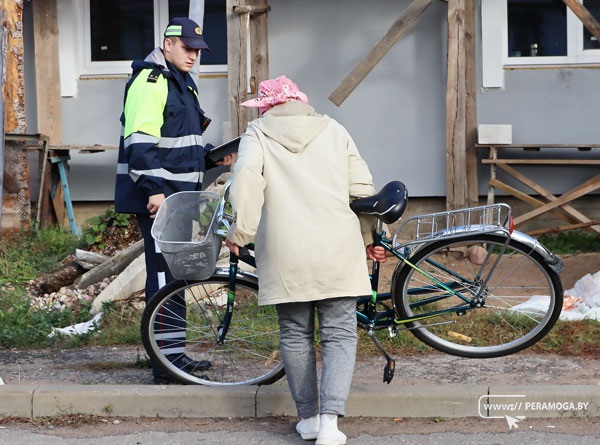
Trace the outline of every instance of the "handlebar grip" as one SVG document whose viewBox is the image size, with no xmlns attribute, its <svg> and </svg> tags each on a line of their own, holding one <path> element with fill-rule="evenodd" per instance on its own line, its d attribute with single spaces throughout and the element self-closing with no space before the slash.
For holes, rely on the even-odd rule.
<svg viewBox="0 0 600 445">
<path fill-rule="evenodd" d="M 250 250 L 246 247 L 240 247 L 239 249 L 239 253 L 238 257 L 250 256 Z"/>
</svg>

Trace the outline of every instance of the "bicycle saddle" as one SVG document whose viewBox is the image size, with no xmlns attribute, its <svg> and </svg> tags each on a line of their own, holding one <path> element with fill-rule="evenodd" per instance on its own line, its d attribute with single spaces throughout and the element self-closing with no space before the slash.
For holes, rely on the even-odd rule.
<svg viewBox="0 0 600 445">
<path fill-rule="evenodd" d="M 406 209 L 408 196 L 406 187 L 401 181 L 392 181 L 384 186 L 378 193 L 370 197 L 358 198 L 350 203 L 350 208 L 356 213 L 370 214 L 374 215 L 379 219 L 386 224 L 392 223 L 398 220 L 402 215 Z"/>
</svg>

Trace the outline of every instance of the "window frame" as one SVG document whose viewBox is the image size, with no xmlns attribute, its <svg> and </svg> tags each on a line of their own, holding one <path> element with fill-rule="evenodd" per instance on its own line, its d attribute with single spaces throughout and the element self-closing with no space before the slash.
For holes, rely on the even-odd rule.
<svg viewBox="0 0 600 445">
<path fill-rule="evenodd" d="M 502 49 L 505 66 L 538 65 L 562 65 L 585 64 L 600 64 L 600 49 L 590 49 L 586 50 L 583 48 L 584 40 L 584 25 L 568 6 L 565 4 L 566 11 L 567 31 L 567 56 L 530 56 L 510 57 L 508 54 L 508 0 L 502 2 L 504 8 L 502 16 L 504 20 L 503 26 L 505 30 Z"/>
<path fill-rule="evenodd" d="M 91 35 L 90 12 L 90 0 L 83 0 L 83 4 L 81 10 L 81 21 L 82 25 L 79 29 L 80 37 L 79 41 L 83 42 L 80 48 L 80 74 L 87 77 L 113 75 L 127 75 L 131 73 L 131 66 L 132 60 L 114 61 L 91 61 Z M 163 39 L 162 32 L 167 26 L 169 19 L 169 14 L 168 1 L 157 0 L 153 0 L 154 18 L 154 47 L 161 47 Z M 227 73 L 228 69 L 228 65 L 207 65 L 197 64 L 193 71 L 203 74 L 210 73 Z M 190 0 L 191 3 L 195 0 Z"/>
<path fill-rule="evenodd" d="M 600 65 L 600 49 L 583 50 L 583 24 L 565 3 L 567 10 L 567 56 L 555 57 L 546 57 L 542 56 L 532 57 L 527 56 L 517 57 L 508 57 L 508 0 L 481 0 L 480 12 L 481 16 L 481 48 L 482 88 L 504 88 L 504 70 L 509 69 L 530 69 L 554 67 L 561 68 L 596 65 Z"/>
</svg>

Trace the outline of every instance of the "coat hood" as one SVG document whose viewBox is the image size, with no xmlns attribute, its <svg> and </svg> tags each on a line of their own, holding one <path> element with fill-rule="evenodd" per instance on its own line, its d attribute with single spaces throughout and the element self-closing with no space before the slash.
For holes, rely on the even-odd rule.
<svg viewBox="0 0 600 445">
<path fill-rule="evenodd" d="M 163 53 L 161 49 L 157 47 L 143 60 L 134 60 L 131 65 L 132 71 L 134 75 L 140 71 L 147 68 L 151 68 L 160 67 L 163 72 L 167 72 L 169 71 L 167 63 Z"/>
<path fill-rule="evenodd" d="M 314 108 L 310 106 L 297 101 L 290 101 L 274 107 L 268 111 L 260 118 L 256 119 L 250 123 L 250 127 L 254 127 L 259 130 L 268 137 L 274 140 L 291 152 L 296 153 L 300 152 L 328 126 L 331 120 L 326 116 L 315 113 Z"/>
</svg>

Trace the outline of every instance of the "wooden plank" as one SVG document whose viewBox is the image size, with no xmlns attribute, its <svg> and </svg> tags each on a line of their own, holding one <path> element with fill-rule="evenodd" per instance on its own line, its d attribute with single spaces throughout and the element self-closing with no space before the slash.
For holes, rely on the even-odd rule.
<svg viewBox="0 0 600 445">
<path fill-rule="evenodd" d="M 33 10 L 35 57 L 35 73 L 37 100 L 37 114 L 38 132 L 48 136 L 51 143 L 62 143 L 62 119 L 60 86 L 58 28 L 57 0 L 32 1 Z"/>
<path fill-rule="evenodd" d="M 586 29 L 600 41 L 600 23 L 596 19 L 582 3 L 580 0 L 562 0 L 573 12 L 579 19 L 583 24 Z"/>
<path fill-rule="evenodd" d="M 477 143 L 475 147 L 482 148 L 493 148 L 498 149 L 507 148 L 522 148 L 526 149 L 531 148 L 575 148 L 581 150 L 587 150 L 593 148 L 600 148 L 600 144 L 485 144 Z"/>
<path fill-rule="evenodd" d="M 270 7 L 267 0 L 252 0 L 253 5 L 250 11 L 250 55 L 251 65 L 248 67 L 250 75 L 250 91 L 255 97 L 260 82 L 269 78 L 268 28 L 268 14 Z M 258 108 L 249 108 L 248 119 L 251 120 L 259 116 L 259 112 Z"/>
<path fill-rule="evenodd" d="M 549 233 L 579 229 L 584 229 L 596 225 L 600 225 L 600 220 L 593 220 L 586 223 L 581 223 L 564 226 L 560 226 L 552 228 L 540 229 L 527 232 L 531 236 L 537 236 Z"/>
<path fill-rule="evenodd" d="M 558 198 L 546 189 L 516 170 L 506 165 L 498 166 L 505 172 L 550 202 L 557 200 Z M 571 206 L 567 204 L 565 204 L 558 209 L 562 215 L 567 217 L 569 222 L 582 222 L 584 223 L 590 221 L 588 217 Z M 594 227 L 593 230 L 600 233 L 600 227 Z"/>
<path fill-rule="evenodd" d="M 526 213 L 514 219 L 515 224 L 519 224 L 542 214 L 550 210 L 563 205 L 600 188 L 600 175 L 597 175 L 580 186 L 562 195 L 554 201 L 547 204 L 539 208 Z"/>
<path fill-rule="evenodd" d="M 560 165 L 595 165 L 600 164 L 600 159 L 511 159 L 506 158 L 502 159 L 482 159 L 482 164 L 517 164 L 540 165 L 553 165 L 551 164 Z"/>
<path fill-rule="evenodd" d="M 469 207 L 478 205 L 479 201 L 478 168 L 478 159 L 477 150 L 475 146 L 477 142 L 477 106 L 476 102 L 477 92 L 477 87 L 476 74 L 477 70 L 476 55 L 476 30 L 475 19 L 476 11 L 475 0 L 465 0 L 465 82 L 466 96 L 465 100 L 466 126 L 466 147 L 467 205 Z"/>
<path fill-rule="evenodd" d="M 447 189 L 447 209 L 453 209 L 474 206 L 478 202 L 477 183 L 477 155 L 475 147 L 476 140 L 475 81 L 475 70 L 474 65 L 475 55 L 474 0 L 449 0 L 448 5 L 448 47 L 446 93 L 446 105 L 447 127 L 446 131 Z"/>
<path fill-rule="evenodd" d="M 514 196 L 520 200 L 535 207 L 541 207 L 545 203 L 533 197 L 497 179 L 493 179 L 495 180 L 490 181 L 490 185 Z"/>
<path fill-rule="evenodd" d="M 343 101 L 347 98 L 358 85 L 362 81 L 393 46 L 394 44 L 412 28 L 426 8 L 432 3 L 432 0 L 414 0 L 400 17 L 396 21 L 388 31 L 377 43 L 372 49 L 347 76 L 332 93 L 329 98 L 335 105 L 340 106 Z"/>
<path fill-rule="evenodd" d="M 520 200 L 536 208 L 544 205 L 544 202 L 505 183 L 499 180 L 493 181 L 495 187 L 501 190 L 514 196 Z M 561 207 L 550 211 L 553 215 L 566 221 L 570 223 L 576 221 L 568 215 L 560 211 Z"/>
<path fill-rule="evenodd" d="M 246 14 L 238 14 L 234 9 L 241 6 L 246 7 L 246 0 L 227 0 L 226 5 L 227 36 L 228 58 L 228 88 L 229 92 L 228 97 L 229 119 L 229 139 L 237 137 L 246 129 L 248 121 L 248 115 L 247 110 L 239 104 L 247 99 L 247 28 L 249 16 Z"/>
<path fill-rule="evenodd" d="M 494 187 L 499 189 L 514 196 L 520 200 L 534 207 L 540 207 L 546 204 L 542 201 L 537 199 L 532 196 L 525 193 L 497 179 L 493 181 Z M 561 209 L 556 209 L 549 212 L 558 217 L 564 219 L 568 222 L 572 222 L 573 220 L 563 213 L 559 211 Z"/>
</svg>

